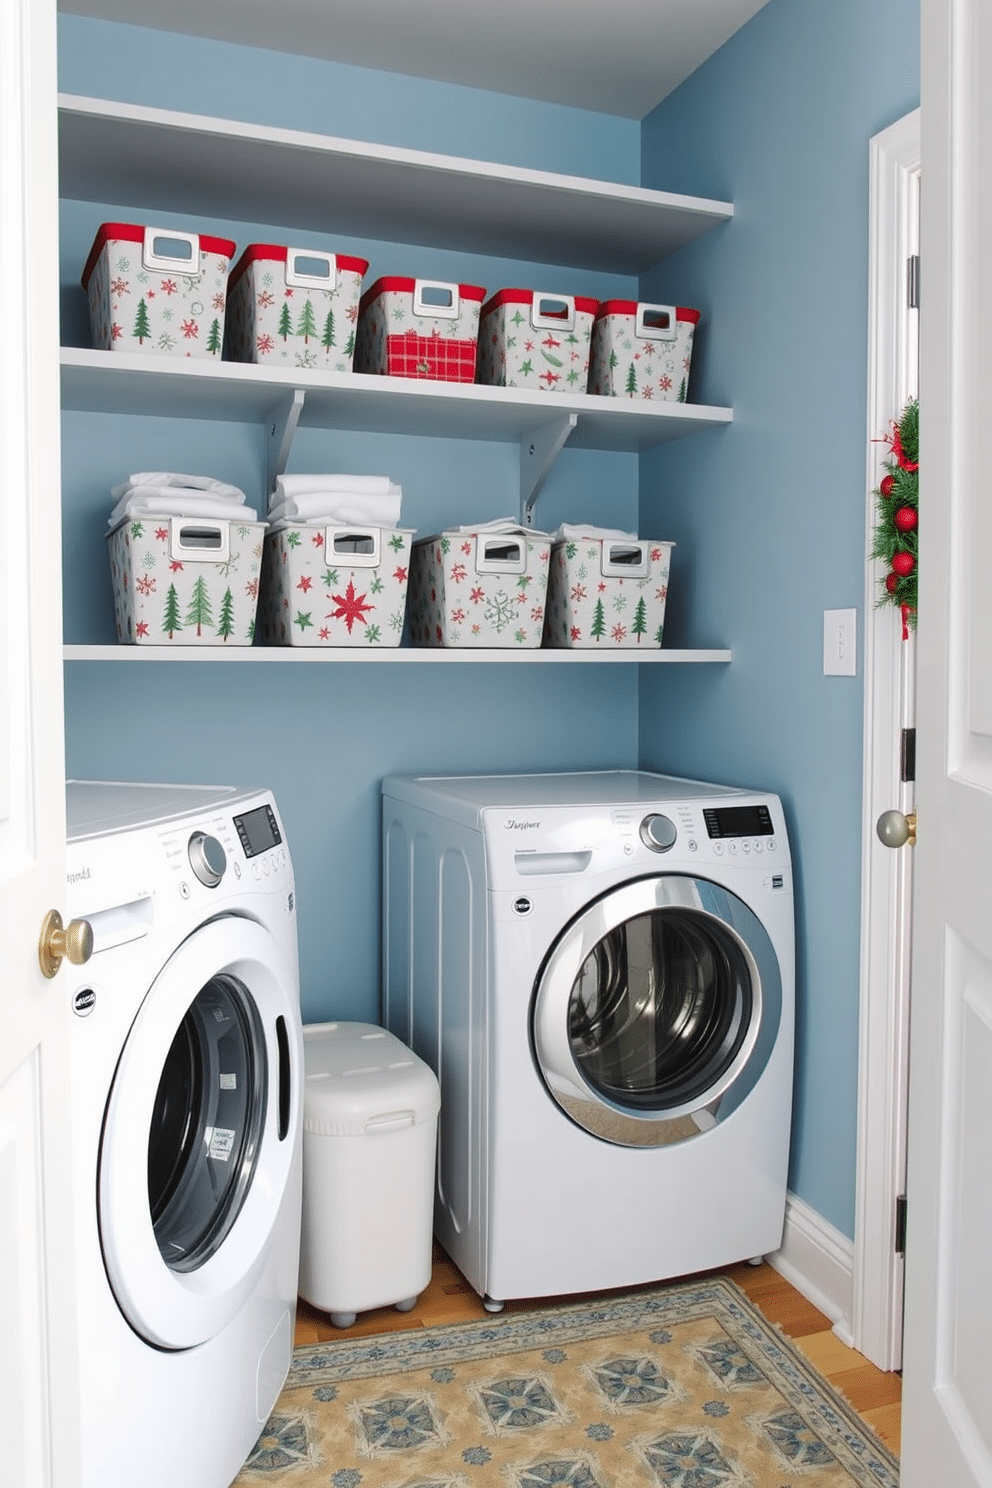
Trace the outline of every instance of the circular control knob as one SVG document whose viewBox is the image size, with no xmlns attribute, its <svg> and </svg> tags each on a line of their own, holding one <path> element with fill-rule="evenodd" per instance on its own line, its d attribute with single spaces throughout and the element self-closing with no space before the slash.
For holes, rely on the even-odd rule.
<svg viewBox="0 0 992 1488">
<path fill-rule="evenodd" d="M 191 867 L 198 880 L 211 889 L 219 884 L 224 874 L 227 864 L 226 855 L 220 842 L 214 836 L 198 831 L 191 836 L 188 846 L 188 854 Z"/>
<path fill-rule="evenodd" d="M 668 852 L 674 845 L 677 838 L 677 830 L 675 824 L 667 817 L 661 814 L 651 814 L 644 818 L 640 827 L 640 836 L 645 845 L 656 852 Z"/>
</svg>

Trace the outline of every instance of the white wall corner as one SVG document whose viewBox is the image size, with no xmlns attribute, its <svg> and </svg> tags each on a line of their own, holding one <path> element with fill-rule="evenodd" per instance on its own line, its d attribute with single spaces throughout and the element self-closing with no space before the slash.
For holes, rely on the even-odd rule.
<svg viewBox="0 0 992 1488">
<path fill-rule="evenodd" d="M 791 1192 L 787 1195 L 783 1243 L 778 1251 L 766 1257 L 768 1263 L 805 1297 L 831 1320 L 834 1332 L 847 1344 L 852 1344 L 852 1322 L 854 1245 L 818 1213 Z"/>
</svg>

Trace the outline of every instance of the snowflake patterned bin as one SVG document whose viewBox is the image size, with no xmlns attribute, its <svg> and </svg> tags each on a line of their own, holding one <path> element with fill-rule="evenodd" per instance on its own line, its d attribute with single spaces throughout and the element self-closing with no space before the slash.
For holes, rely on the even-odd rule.
<svg viewBox="0 0 992 1488">
<path fill-rule="evenodd" d="M 544 391 L 586 393 L 587 387 L 592 328 L 599 301 L 590 297 L 538 293 L 531 290 L 503 289 L 483 305 L 480 319 L 477 379 L 482 384 L 511 387 L 528 387 Z"/>
<path fill-rule="evenodd" d="M 694 333 L 700 317 L 700 311 L 680 306 L 658 305 L 633 301 L 612 300 L 600 304 L 593 326 L 588 389 L 594 394 L 643 400 L 686 402 Z"/>
<path fill-rule="evenodd" d="M 130 644 L 186 646 L 251 646 L 254 637 L 265 524 L 182 517 L 147 518 L 122 522 L 107 535 L 118 641 Z"/>
<path fill-rule="evenodd" d="M 88 297 L 92 345 L 96 350 L 201 358 L 222 359 L 228 276 L 235 245 L 231 240 L 172 229 L 106 222 L 99 228 L 80 280 Z"/>
<path fill-rule="evenodd" d="M 547 536 L 522 530 L 510 533 L 450 531 L 412 544 L 409 602 L 411 642 L 418 647 L 539 648 L 543 633 L 550 545 Z"/>
<path fill-rule="evenodd" d="M 550 561 L 545 645 L 556 648 L 601 649 L 631 648 L 652 649 L 661 648 L 673 542 L 581 537 L 553 545 Z"/>
<path fill-rule="evenodd" d="M 356 372 L 469 383 L 475 380 L 479 316 L 486 289 L 475 285 L 387 276 L 376 281 L 361 297 L 355 355 Z"/>
<path fill-rule="evenodd" d="M 248 245 L 231 273 L 228 288 L 228 312 L 224 355 L 230 360 L 277 366 L 309 368 L 348 372 L 352 371 L 357 315 L 362 280 L 369 261 L 319 250 L 260 244 Z"/>
<path fill-rule="evenodd" d="M 403 633 L 412 531 L 377 527 L 362 528 L 335 524 L 318 527 L 294 524 L 269 533 L 265 538 L 261 595 L 259 606 L 259 637 L 265 644 L 316 647 L 398 647 Z"/>
</svg>

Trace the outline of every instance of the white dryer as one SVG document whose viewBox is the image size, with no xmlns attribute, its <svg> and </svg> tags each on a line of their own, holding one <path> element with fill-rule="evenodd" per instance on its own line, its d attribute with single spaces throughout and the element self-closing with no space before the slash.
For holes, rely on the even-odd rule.
<svg viewBox="0 0 992 1488">
<path fill-rule="evenodd" d="M 508 1299 L 628 1287 L 757 1257 L 778 1248 L 783 1231 L 791 1114 L 794 1029 L 794 915 L 789 846 L 781 803 L 777 796 L 635 771 L 468 778 L 387 778 L 383 784 L 383 1022 L 435 1069 L 442 1089 L 435 1219 L 438 1240 L 493 1311 Z"/>
<path fill-rule="evenodd" d="M 86 965 L 64 968 L 71 1032 L 72 1146 L 81 1355 L 81 1484 L 86 1488 L 227 1488 L 255 1444 L 286 1376 L 293 1346 L 300 1232 L 302 1040 L 292 866 L 274 801 L 267 791 L 69 781 L 68 788 L 68 912 L 92 926 L 94 951 Z"/>
</svg>

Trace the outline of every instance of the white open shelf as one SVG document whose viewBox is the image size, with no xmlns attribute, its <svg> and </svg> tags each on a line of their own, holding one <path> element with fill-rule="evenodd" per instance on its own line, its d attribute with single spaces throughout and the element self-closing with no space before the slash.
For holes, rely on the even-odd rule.
<svg viewBox="0 0 992 1488">
<path fill-rule="evenodd" d="M 732 420 L 731 409 L 684 403 L 642 403 L 627 399 L 442 382 L 344 372 L 275 368 L 221 361 L 64 348 L 62 352 L 62 403 L 66 409 L 263 423 L 290 403 L 297 389 L 305 393 L 299 426 L 368 432 L 442 436 L 516 443 L 556 419 L 577 415 L 569 447 L 637 451 Z"/>
<path fill-rule="evenodd" d="M 518 664 L 602 664 L 729 663 L 733 657 L 730 649 L 678 650 L 615 649 L 607 651 L 555 649 L 390 648 L 325 648 L 193 646 L 187 647 L 137 645 L 70 645 L 63 647 L 64 661 L 154 662 L 337 663 L 344 662 L 406 664 L 510 663 Z"/>
<path fill-rule="evenodd" d="M 360 141 L 71 95 L 61 95 L 59 118 L 60 191 L 64 197 L 217 219 L 252 220 L 305 232 L 333 233 L 632 274 L 642 273 L 668 254 L 734 215 L 730 203 Z"/>
</svg>

